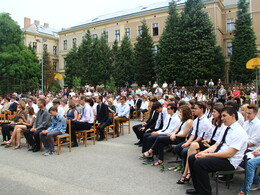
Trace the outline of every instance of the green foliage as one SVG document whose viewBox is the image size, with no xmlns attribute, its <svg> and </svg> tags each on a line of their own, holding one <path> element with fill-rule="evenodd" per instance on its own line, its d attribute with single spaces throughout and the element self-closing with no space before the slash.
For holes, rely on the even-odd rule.
<svg viewBox="0 0 260 195">
<path fill-rule="evenodd" d="M 49 86 L 49 90 L 54 92 L 57 93 L 61 88 L 62 90 L 61 84 L 60 86 L 59 81 L 54 81 L 50 87 Z"/>
<path fill-rule="evenodd" d="M 158 77 L 159 82 L 161 83 L 164 81 L 168 81 L 166 82 L 170 83 L 175 79 L 180 67 L 180 65 L 176 64 L 176 63 L 178 59 L 178 45 L 179 37 L 181 36 L 179 30 L 180 26 L 179 20 L 180 20 L 176 7 L 175 1 L 173 1 L 169 3 L 169 14 L 167 19 L 166 22 L 165 28 L 160 38 L 159 43 L 159 49 L 156 58 L 156 63 L 157 67 L 156 69 Z"/>
<path fill-rule="evenodd" d="M 105 88 L 112 92 L 114 92 L 116 87 L 116 83 L 114 78 L 111 76 L 110 77 L 110 78 L 106 85 L 105 84 Z"/>
<path fill-rule="evenodd" d="M 43 64 L 44 80 L 44 87 L 45 85 L 44 89 L 47 89 L 54 84 L 55 80 L 54 79 L 55 73 L 54 75 L 53 67 L 51 62 L 50 57 L 48 52 L 44 51 L 43 54 Z"/>
<path fill-rule="evenodd" d="M 82 74 L 80 66 L 81 65 L 79 57 L 78 50 L 77 48 L 72 48 L 68 54 L 67 53 L 66 59 L 67 65 L 65 69 L 65 79 L 64 79 L 66 84 L 71 88 L 74 86 L 73 80 L 75 77 L 82 78 Z M 84 83 L 80 83 L 81 86 Z M 82 80 L 81 78 L 80 80 Z"/>
<path fill-rule="evenodd" d="M 256 57 L 257 48 L 256 47 L 256 38 L 255 33 L 252 26 L 252 20 L 249 13 L 248 14 L 248 9 L 249 3 L 245 0 L 240 0 L 238 3 L 238 7 L 239 9 L 237 13 L 237 19 L 235 25 L 234 38 L 232 41 L 232 55 L 230 61 L 230 79 L 233 81 L 243 82 L 243 83 L 252 81 L 254 78 L 254 71 L 249 69 L 246 69 L 246 63 L 251 59 L 255 57 Z"/>
<path fill-rule="evenodd" d="M 165 80 L 169 82 L 176 80 L 178 84 L 185 85 L 192 85 L 196 79 L 203 81 L 211 78 L 215 80 L 223 77 L 225 63 L 224 58 L 219 47 L 216 47 L 216 38 L 214 33 L 212 24 L 207 13 L 202 10 L 204 5 L 200 0 L 186 0 L 184 11 L 183 11 L 180 18 L 177 13 L 175 5 L 173 1 L 170 5 L 169 14 L 166 24 L 165 31 L 160 41 L 159 51 L 157 60 L 160 80 L 161 81 Z"/>
<path fill-rule="evenodd" d="M 140 85 L 147 83 L 152 80 L 155 80 L 155 66 L 153 50 L 153 40 L 150 34 L 149 35 L 149 30 L 147 25 L 145 21 L 143 21 L 142 24 L 142 34 L 137 37 L 137 43 L 135 44 L 134 51 L 134 78 L 135 82 L 136 82 Z"/>
<path fill-rule="evenodd" d="M 81 83 L 81 78 L 79 77 L 73 77 L 73 82 L 72 80 L 73 86 L 73 88 L 76 90 L 80 90 L 81 86 L 82 86 Z"/>
<path fill-rule="evenodd" d="M 24 45 L 22 36 L 22 32 L 16 22 L 14 22 L 8 13 L 0 13 L 0 75 L 3 76 L 15 77 L 16 78 L 38 83 L 40 75 L 40 68 L 38 59 L 36 55 L 29 49 Z"/>
<path fill-rule="evenodd" d="M 126 81 L 132 81 L 132 80 L 134 77 L 134 72 L 137 71 L 133 69 L 134 60 L 133 59 L 134 55 L 133 54 L 133 49 L 130 41 L 126 35 L 125 35 L 122 41 L 121 45 L 118 50 L 115 60 L 115 67 L 113 76 L 118 87 L 119 86 L 123 86 Z"/>
</svg>

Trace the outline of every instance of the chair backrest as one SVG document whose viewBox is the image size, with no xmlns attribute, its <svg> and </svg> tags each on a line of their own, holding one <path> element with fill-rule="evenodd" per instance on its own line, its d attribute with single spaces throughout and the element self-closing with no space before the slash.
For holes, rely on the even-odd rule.
<svg viewBox="0 0 260 195">
<path fill-rule="evenodd" d="M 71 135 L 71 120 L 66 120 L 67 128 L 68 126 L 69 135 Z"/>
<path fill-rule="evenodd" d="M 7 119 L 8 121 L 12 121 L 14 119 L 14 115 L 7 115 Z"/>
<path fill-rule="evenodd" d="M 0 114 L 0 120 L 5 121 L 5 114 Z"/>
<path fill-rule="evenodd" d="M 6 111 L 5 109 L 4 114 L 8 115 L 6 114 L 10 115 L 11 113 L 11 111 L 7 110 Z"/>
</svg>

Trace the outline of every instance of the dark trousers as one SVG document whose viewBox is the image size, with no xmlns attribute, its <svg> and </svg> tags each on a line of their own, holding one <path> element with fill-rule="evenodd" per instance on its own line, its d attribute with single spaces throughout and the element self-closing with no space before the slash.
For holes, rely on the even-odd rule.
<svg viewBox="0 0 260 195">
<path fill-rule="evenodd" d="M 190 156 L 188 160 L 193 183 L 195 189 L 197 189 L 200 195 L 211 195 L 212 193 L 210 183 L 210 179 L 208 173 L 212 172 L 234 170 L 234 168 L 230 163 L 228 159 L 224 159 L 212 157 L 200 158 L 202 159 L 196 159 L 195 156 L 197 154 L 194 154 Z"/>
<path fill-rule="evenodd" d="M 9 124 L 6 124 L 2 126 L 2 131 L 3 141 L 7 141 L 10 140 L 11 136 L 10 132 L 14 130 L 14 127 Z"/>
<path fill-rule="evenodd" d="M 99 132 L 101 138 L 105 138 L 104 130 L 106 126 L 110 125 L 111 123 L 111 118 L 108 118 L 107 121 L 104 122 L 100 124 L 97 128 Z"/>
<path fill-rule="evenodd" d="M 143 144 L 142 151 L 143 153 L 149 150 L 150 148 L 151 150 L 152 145 L 153 145 L 157 138 L 157 137 L 162 136 L 168 136 L 166 135 L 161 134 L 155 135 L 151 135 L 151 133 L 145 133 L 143 137 L 144 138 L 143 140 Z"/>
<path fill-rule="evenodd" d="M 132 127 L 133 130 L 136 135 L 137 139 L 139 139 L 141 143 L 142 143 L 144 132 L 145 134 L 145 130 L 143 131 L 139 130 L 143 127 L 142 126 L 141 124 L 137 125 L 136 125 Z"/>
<path fill-rule="evenodd" d="M 170 144 L 178 144 L 184 141 L 185 139 L 186 138 L 177 137 L 173 142 L 170 138 L 170 136 L 158 136 L 151 148 L 152 150 L 157 151 L 157 152 L 159 156 L 159 160 L 164 160 L 164 147 Z"/>
<path fill-rule="evenodd" d="M 90 130 L 92 126 L 93 125 L 87 122 L 73 121 L 71 121 L 71 138 L 73 143 L 77 143 L 76 132 L 78 130 Z"/>
<path fill-rule="evenodd" d="M 187 154 L 188 150 L 190 147 L 182 148 L 181 146 L 185 143 L 187 142 L 185 141 L 178 144 L 178 145 L 174 147 L 174 151 L 176 155 L 177 154 L 182 160 L 183 172 L 184 170 L 184 169 L 186 165 L 187 158 Z"/>
<path fill-rule="evenodd" d="M 36 148 L 40 149 L 40 139 L 39 135 L 43 129 L 38 129 L 37 131 L 33 132 L 30 131 L 30 129 L 28 129 L 24 131 L 24 135 L 26 139 L 30 146 L 34 147 L 38 147 Z"/>
<path fill-rule="evenodd" d="M 46 134 L 48 135 L 40 133 L 40 137 L 44 146 L 46 150 L 52 150 L 50 151 L 54 152 L 54 142 L 53 138 L 57 136 L 57 135 L 61 135 L 63 133 L 60 131 L 52 131 L 48 133 Z"/>
</svg>

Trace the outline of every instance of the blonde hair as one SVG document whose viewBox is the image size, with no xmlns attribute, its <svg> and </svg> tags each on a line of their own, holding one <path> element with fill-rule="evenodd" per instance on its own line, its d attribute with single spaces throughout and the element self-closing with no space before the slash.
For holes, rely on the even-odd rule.
<svg viewBox="0 0 260 195">
<path fill-rule="evenodd" d="M 113 106 L 113 99 L 111 98 L 110 97 L 107 101 L 111 103 L 112 103 Z"/>
</svg>

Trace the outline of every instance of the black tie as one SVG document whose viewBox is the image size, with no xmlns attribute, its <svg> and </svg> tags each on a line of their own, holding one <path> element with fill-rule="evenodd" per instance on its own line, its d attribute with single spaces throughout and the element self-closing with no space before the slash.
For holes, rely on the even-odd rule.
<svg viewBox="0 0 260 195">
<path fill-rule="evenodd" d="M 199 124 L 200 119 L 198 118 L 196 129 L 195 136 L 194 140 L 196 140 L 198 136 L 198 132 Z"/>
<path fill-rule="evenodd" d="M 218 152 L 222 146 L 225 142 L 225 140 L 227 133 L 230 128 L 231 127 L 227 127 L 222 138 L 221 142 L 220 143 L 214 152 Z"/>
<path fill-rule="evenodd" d="M 185 122 L 182 122 L 182 123 L 179 128 L 177 132 L 176 131 L 176 135 L 179 133 L 182 127 Z"/>
<path fill-rule="evenodd" d="M 216 126 L 213 132 L 212 136 L 210 140 L 211 143 L 217 131 L 218 127 L 219 126 Z"/>
<path fill-rule="evenodd" d="M 164 130 L 161 131 L 163 132 L 167 130 L 170 124 L 172 118 L 170 118 L 167 126 Z"/>
</svg>

